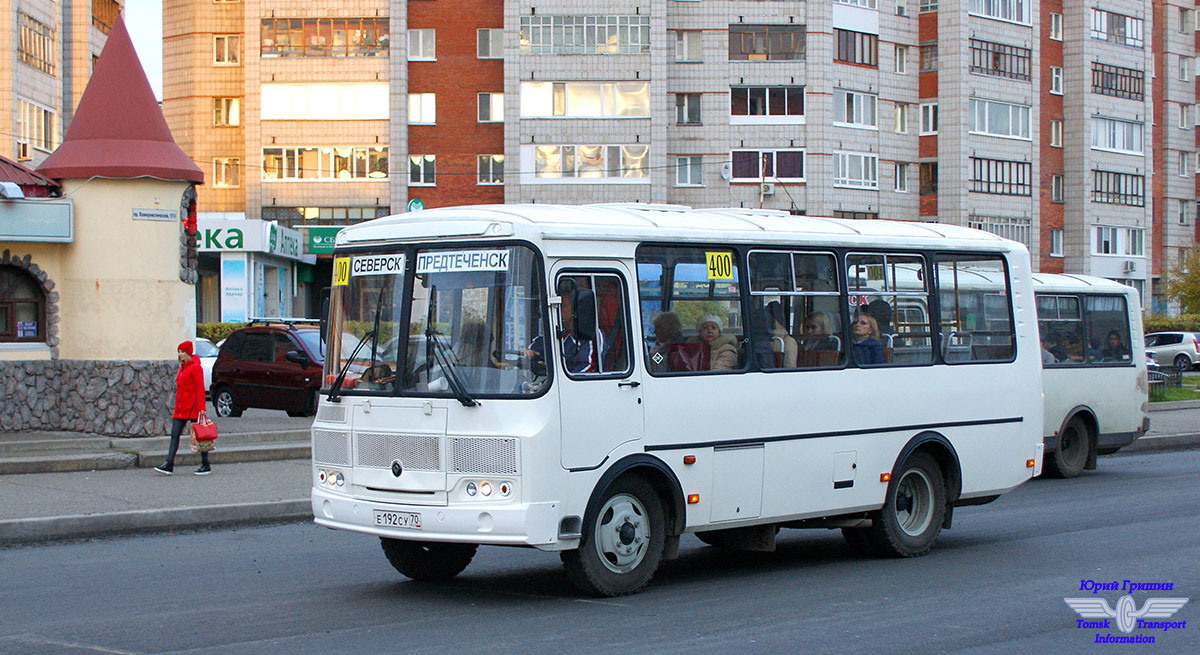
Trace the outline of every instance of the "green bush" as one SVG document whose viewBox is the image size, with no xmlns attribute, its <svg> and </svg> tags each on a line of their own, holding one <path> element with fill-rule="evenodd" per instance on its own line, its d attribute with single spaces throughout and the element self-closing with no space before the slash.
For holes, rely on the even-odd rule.
<svg viewBox="0 0 1200 655">
<path fill-rule="evenodd" d="M 1144 333 L 1171 331 L 1185 331 L 1200 332 L 1200 314 L 1183 314 L 1178 316 L 1171 317 L 1159 315 L 1149 315 L 1144 320 Z"/>
<path fill-rule="evenodd" d="M 197 323 L 196 332 L 197 337 L 205 338 L 210 340 L 214 344 L 228 337 L 230 333 L 239 328 L 244 327 L 247 323 L 241 323 L 234 322 L 230 323 Z"/>
</svg>

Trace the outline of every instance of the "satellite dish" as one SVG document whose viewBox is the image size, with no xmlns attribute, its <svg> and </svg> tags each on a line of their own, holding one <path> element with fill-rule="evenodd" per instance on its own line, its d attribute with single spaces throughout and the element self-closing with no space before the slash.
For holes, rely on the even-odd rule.
<svg viewBox="0 0 1200 655">
<path fill-rule="evenodd" d="M 732 174 L 731 163 L 727 162 L 722 165 L 720 173 L 722 179 L 726 181 L 730 180 Z"/>
</svg>

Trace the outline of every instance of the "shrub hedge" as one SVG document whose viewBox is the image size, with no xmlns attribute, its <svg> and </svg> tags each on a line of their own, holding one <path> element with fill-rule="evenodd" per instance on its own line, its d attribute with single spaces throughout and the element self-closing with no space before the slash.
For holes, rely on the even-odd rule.
<svg viewBox="0 0 1200 655">
<path fill-rule="evenodd" d="M 232 323 L 198 323 L 196 329 L 197 337 L 209 339 L 214 344 L 226 338 L 233 331 L 246 325 L 245 323 L 230 322 Z"/>
<path fill-rule="evenodd" d="M 1183 314 L 1178 316 L 1171 317 L 1159 315 L 1150 315 L 1144 318 L 1144 333 L 1171 331 L 1183 331 L 1200 332 L 1200 314 Z"/>
</svg>

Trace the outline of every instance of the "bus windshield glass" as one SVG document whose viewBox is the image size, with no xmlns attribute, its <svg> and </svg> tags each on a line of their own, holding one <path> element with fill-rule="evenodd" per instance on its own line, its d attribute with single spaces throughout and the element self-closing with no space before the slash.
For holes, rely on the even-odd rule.
<svg viewBox="0 0 1200 655">
<path fill-rule="evenodd" d="M 340 353 L 338 357 L 325 356 L 325 388 L 332 390 L 339 373 L 344 375 L 337 390 L 390 393 L 393 389 L 398 358 L 397 346 L 401 332 L 399 313 L 404 290 L 405 254 L 400 251 L 357 254 L 335 258 L 334 284 L 330 300 L 330 321 L 327 332 L 325 353 Z"/>
<path fill-rule="evenodd" d="M 401 383 L 404 393 L 452 394 L 460 399 L 484 396 L 523 396 L 539 394 L 548 382 L 548 369 L 543 358 L 533 352 L 543 341 L 542 294 L 537 256 L 529 247 L 513 246 L 465 250 L 417 249 L 408 331 L 408 351 Z"/>
</svg>

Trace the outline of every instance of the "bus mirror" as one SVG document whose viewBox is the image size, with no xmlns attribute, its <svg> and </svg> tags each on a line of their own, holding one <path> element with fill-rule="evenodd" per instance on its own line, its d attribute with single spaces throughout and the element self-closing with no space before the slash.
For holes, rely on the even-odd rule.
<svg viewBox="0 0 1200 655">
<path fill-rule="evenodd" d="M 594 292 L 589 289 L 576 289 L 572 296 L 572 327 L 578 339 L 584 341 L 594 341 L 596 334 L 596 305 Z"/>
<path fill-rule="evenodd" d="M 331 287 L 324 287 L 321 292 L 321 303 L 319 317 L 319 335 L 322 343 L 326 341 L 328 326 L 328 312 L 329 310 Z"/>
</svg>

